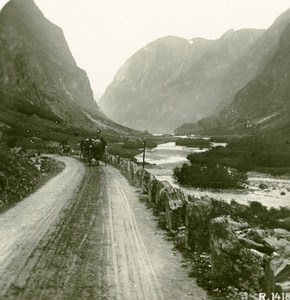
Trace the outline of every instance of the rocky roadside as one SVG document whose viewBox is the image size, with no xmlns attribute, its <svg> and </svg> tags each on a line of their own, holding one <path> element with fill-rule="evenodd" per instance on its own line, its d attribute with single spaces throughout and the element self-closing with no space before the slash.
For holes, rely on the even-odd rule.
<svg viewBox="0 0 290 300">
<path fill-rule="evenodd" d="M 245 299 L 259 299 L 259 295 L 267 294 L 269 298 L 272 295 L 290 295 L 290 262 L 289 258 L 290 250 L 290 231 L 281 228 L 269 229 L 253 228 L 248 225 L 245 229 L 245 224 L 235 222 L 228 216 L 224 216 L 213 219 L 210 223 L 210 252 L 196 252 L 192 253 L 185 250 L 181 249 L 191 266 L 190 276 L 195 277 L 199 285 L 210 292 L 215 298 L 220 299 L 242 300 Z"/>
<path fill-rule="evenodd" d="M 32 151 L 26 151 L 21 148 L 9 148 L 3 145 L 0 145 L 1 156 L 0 159 L 0 213 L 1 213 L 21 200 L 33 192 L 64 168 L 64 164 L 47 157 L 39 155 L 40 154 Z"/>
<path fill-rule="evenodd" d="M 268 208 L 257 202 L 251 202 L 247 204 L 240 204 L 233 200 L 229 203 L 204 196 L 199 198 L 185 194 L 179 189 L 174 188 L 169 182 L 156 179 L 152 174 L 133 163 L 125 160 L 118 160 L 111 156 L 110 161 L 117 165 L 132 183 L 138 187 L 148 207 L 152 207 L 154 214 L 158 217 L 158 221 L 161 227 L 167 230 L 169 235 L 175 242 L 176 246 L 184 255 L 192 268 L 190 275 L 196 278 L 198 283 L 216 299 L 229 299 L 234 300 L 257 299 L 267 293 L 270 300 L 272 295 L 286 298 L 290 296 L 290 265 L 289 261 L 290 253 L 290 211 L 287 207 L 273 208 Z"/>
</svg>

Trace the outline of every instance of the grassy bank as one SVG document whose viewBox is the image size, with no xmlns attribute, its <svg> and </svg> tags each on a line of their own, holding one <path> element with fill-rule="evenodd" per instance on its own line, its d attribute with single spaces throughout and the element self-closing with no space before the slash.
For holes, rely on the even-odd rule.
<svg viewBox="0 0 290 300">
<path fill-rule="evenodd" d="M 267 173 L 273 175 L 290 175 L 290 144 L 286 142 L 274 143 L 271 140 L 264 137 L 252 137 L 244 137 L 228 139 L 226 147 L 219 147 L 213 148 L 209 151 L 201 153 L 195 153 L 191 154 L 187 157 L 191 165 L 184 165 L 180 168 L 175 169 L 175 175 L 178 181 L 182 184 L 196 187 L 207 188 L 239 188 L 246 182 L 245 173 L 251 171 Z"/>
<path fill-rule="evenodd" d="M 0 159 L 0 213 L 20 201 L 38 188 L 50 178 L 55 175 L 63 169 L 64 165 L 49 158 L 44 158 L 39 156 L 31 151 L 27 152 L 20 148 L 10 148 L 2 143 L 0 147 L 1 154 Z"/>
<path fill-rule="evenodd" d="M 129 159 L 133 161 L 136 161 L 135 156 L 143 152 L 144 144 L 144 140 L 141 139 L 136 137 L 132 137 L 134 138 L 129 138 L 125 139 L 121 142 L 117 143 L 109 143 L 108 146 L 108 151 L 110 154 L 118 156 Z M 157 142 L 154 138 L 148 138 L 147 136 L 145 144 L 147 148 L 151 149 L 156 147 L 158 143 Z"/>
<path fill-rule="evenodd" d="M 178 138 L 175 143 L 179 146 L 193 147 L 202 148 L 209 148 L 210 146 L 210 140 L 206 139 L 196 138 L 195 139 L 189 138 Z"/>
</svg>

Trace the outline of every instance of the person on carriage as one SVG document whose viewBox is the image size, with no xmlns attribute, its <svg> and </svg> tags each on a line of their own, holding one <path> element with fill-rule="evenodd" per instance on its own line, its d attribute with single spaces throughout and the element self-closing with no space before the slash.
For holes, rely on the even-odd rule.
<svg viewBox="0 0 290 300">
<path fill-rule="evenodd" d="M 101 133 L 101 131 L 102 130 L 98 129 L 96 137 L 96 140 L 100 140 L 103 148 L 103 151 L 107 145 L 107 143 Z"/>
<path fill-rule="evenodd" d="M 97 130 L 96 139 L 100 139 L 102 137 L 101 132 L 101 130 L 99 129 Z"/>
<path fill-rule="evenodd" d="M 107 143 L 103 137 L 102 135 L 100 138 L 100 140 L 102 144 L 104 149 L 105 149 L 105 148 L 107 145 Z"/>
</svg>

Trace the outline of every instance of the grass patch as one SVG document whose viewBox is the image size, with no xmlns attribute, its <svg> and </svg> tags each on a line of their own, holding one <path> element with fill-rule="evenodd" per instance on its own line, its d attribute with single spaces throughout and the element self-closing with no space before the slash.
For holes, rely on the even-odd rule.
<svg viewBox="0 0 290 300">
<path fill-rule="evenodd" d="M 176 140 L 175 144 L 179 146 L 193 147 L 202 148 L 209 148 L 210 146 L 210 140 L 206 139 L 202 139 L 184 138 L 180 138 Z"/>
<path fill-rule="evenodd" d="M 202 153 L 193 153 L 187 156 L 191 165 L 185 164 L 180 168 L 176 168 L 174 172 L 176 178 L 181 184 L 195 187 L 227 189 L 230 188 L 241 188 L 246 182 L 245 172 L 254 171 L 268 173 L 274 175 L 280 175 L 289 174 L 290 166 L 290 147 L 289 143 L 272 143 L 264 137 L 243 137 L 241 138 L 233 138 L 229 140 L 226 147 L 217 147 Z"/>
<path fill-rule="evenodd" d="M 37 155 L 23 151 L 17 153 L 13 150 L 2 144 L 0 144 L 1 157 L 0 158 L 0 212 L 2 212 L 16 203 L 22 200 L 22 199 L 30 194 L 42 185 L 49 179 L 54 176 L 63 169 L 64 165 L 49 158 L 42 158 Z"/>
</svg>

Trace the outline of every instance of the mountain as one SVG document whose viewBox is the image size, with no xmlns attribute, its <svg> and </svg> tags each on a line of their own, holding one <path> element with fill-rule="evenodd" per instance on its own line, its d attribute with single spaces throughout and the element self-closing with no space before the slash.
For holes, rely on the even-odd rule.
<svg viewBox="0 0 290 300">
<path fill-rule="evenodd" d="M 241 122 L 238 120 L 249 118 L 247 109 L 254 111 L 257 108 L 256 115 L 263 115 L 262 111 L 262 107 L 259 108 L 254 105 L 255 98 L 251 98 L 245 111 L 238 113 L 238 101 L 240 104 L 244 100 L 235 100 L 242 98 L 241 94 L 245 93 L 257 78 L 265 73 L 271 61 L 281 47 L 281 38 L 285 39 L 285 31 L 290 22 L 290 9 L 289 9 L 276 19 L 272 26 L 268 28 L 260 38 L 256 40 L 246 53 L 231 66 L 231 71 L 227 73 L 229 75 L 226 80 L 232 85 L 236 78 L 241 78 L 241 76 L 248 76 L 248 85 L 235 93 L 231 98 L 225 99 L 220 104 L 218 108 L 213 115 L 200 120 L 198 123 L 190 123 L 184 124 L 175 130 L 176 133 L 181 134 L 186 134 L 196 132 L 215 132 L 217 129 L 221 131 L 221 125 L 224 129 L 237 127 L 241 128 L 241 125 L 236 125 Z M 271 87 L 265 84 L 264 87 L 259 88 L 265 91 Z M 287 61 L 287 56 L 284 56 L 285 62 Z M 225 123 L 225 117 L 228 121 Z M 242 119 L 242 113 L 244 117 Z"/>
<path fill-rule="evenodd" d="M 57 136 L 59 132 L 67 133 L 81 130 L 95 132 L 99 127 L 113 131 L 125 129 L 109 120 L 95 102 L 87 75 L 82 69 L 78 68 L 66 42 L 64 35 L 61 29 L 47 20 L 32 0 L 10 0 L 2 9 L 0 15 L 0 41 L 1 45 L 0 52 L 0 126 L 9 130 L 9 134 L 31 137 L 35 137 L 47 139 Z"/>
<path fill-rule="evenodd" d="M 189 41 L 178 37 L 170 36 L 156 40 L 140 50 L 125 62 L 116 75 L 113 81 L 106 90 L 99 103 L 106 114 L 115 121 L 127 126 L 143 130 L 147 129 L 153 132 L 170 132 L 179 125 L 187 121 L 196 121 L 205 116 L 211 115 L 222 100 L 230 98 L 251 79 L 244 74 L 228 83 L 232 71 L 231 66 L 242 57 L 261 36 L 265 30 L 245 29 L 236 31 L 232 30 L 225 33 L 219 40 L 208 40 L 200 38 L 196 38 Z"/>
<path fill-rule="evenodd" d="M 284 135 L 289 137 L 290 131 L 290 39 L 290 22 L 283 31 L 280 38 L 277 50 L 259 75 L 236 94 L 234 101 L 220 112 L 217 116 L 201 121 L 202 128 L 214 130 L 238 132 L 247 132 L 258 129 L 265 133 L 269 132 L 276 135 Z"/>
</svg>

